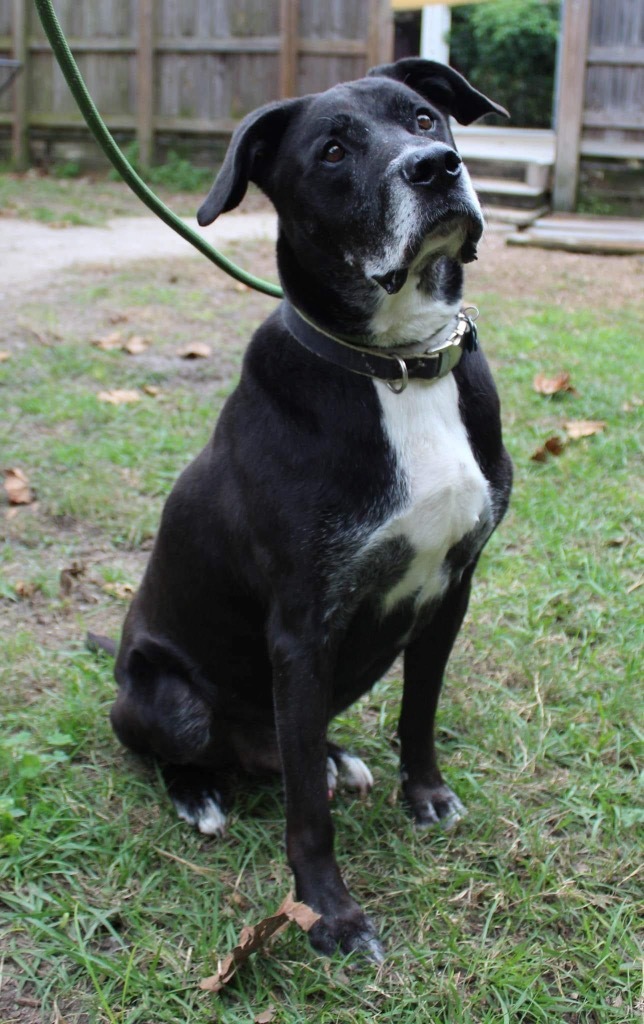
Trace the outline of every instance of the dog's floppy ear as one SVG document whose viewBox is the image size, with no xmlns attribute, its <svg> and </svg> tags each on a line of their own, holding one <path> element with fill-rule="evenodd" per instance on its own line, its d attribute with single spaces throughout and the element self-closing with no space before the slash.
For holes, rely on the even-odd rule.
<svg viewBox="0 0 644 1024">
<path fill-rule="evenodd" d="M 222 213 L 234 209 L 243 200 L 249 181 L 253 181 L 261 186 L 271 155 L 275 151 L 290 120 L 302 101 L 296 99 L 276 102 L 264 106 L 246 116 L 234 130 L 223 164 L 207 197 L 197 212 L 198 225 L 205 226 L 210 224 Z"/>
<path fill-rule="evenodd" d="M 476 89 L 458 72 L 444 64 L 419 58 L 403 58 L 395 63 L 382 65 L 372 68 L 367 75 L 390 77 L 402 82 L 423 96 L 430 102 L 444 109 L 460 123 L 465 125 L 469 124 L 488 113 L 495 113 L 509 118 L 508 112 Z"/>
</svg>

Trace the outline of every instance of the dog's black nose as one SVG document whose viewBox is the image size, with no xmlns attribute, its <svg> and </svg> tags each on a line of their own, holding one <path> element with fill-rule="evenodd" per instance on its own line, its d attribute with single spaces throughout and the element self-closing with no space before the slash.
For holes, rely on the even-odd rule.
<svg viewBox="0 0 644 1024">
<path fill-rule="evenodd" d="M 401 172 L 404 178 L 411 184 L 428 185 L 437 180 L 447 181 L 454 179 L 460 175 L 462 164 L 461 157 L 455 150 L 443 143 L 436 142 L 411 154 L 406 158 L 401 167 Z"/>
</svg>

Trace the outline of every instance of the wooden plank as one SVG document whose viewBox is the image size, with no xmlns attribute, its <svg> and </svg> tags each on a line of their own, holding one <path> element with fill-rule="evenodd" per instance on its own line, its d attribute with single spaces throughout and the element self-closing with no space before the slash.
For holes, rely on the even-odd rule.
<svg viewBox="0 0 644 1024">
<path fill-rule="evenodd" d="M 96 53 L 107 52 L 128 53 L 135 52 L 137 48 L 137 42 L 130 37 L 115 37 L 93 38 L 69 37 L 68 42 L 70 48 L 74 54 L 85 53 Z M 31 53 L 50 52 L 51 48 L 49 42 L 36 37 L 29 38 L 28 48 Z"/>
<path fill-rule="evenodd" d="M 370 0 L 369 19 L 369 30 L 367 44 L 367 68 L 393 60 L 393 45 L 394 33 L 392 9 L 389 0 Z"/>
<path fill-rule="evenodd" d="M 644 47 L 631 45 L 592 45 L 589 49 L 587 60 L 589 64 L 602 64 L 624 66 L 639 66 L 644 65 Z"/>
<path fill-rule="evenodd" d="M 560 210 L 573 210 L 576 201 L 579 167 L 579 151 L 589 33 L 591 6 L 591 0 L 565 0 L 560 41 L 557 86 L 557 106 L 555 127 L 557 135 L 553 196 L 553 207 Z"/>
<path fill-rule="evenodd" d="M 287 98 L 297 95 L 298 69 L 299 5 L 299 0 L 280 0 L 280 57 L 279 82 L 280 98 Z"/>
<path fill-rule="evenodd" d="M 644 130 L 644 113 L 638 113 L 634 110 L 630 111 L 616 109 L 609 110 L 584 110 L 583 115 L 583 126 L 591 128 L 607 128 L 613 130 L 627 129 Z"/>
<path fill-rule="evenodd" d="M 226 38 L 172 38 L 160 37 L 155 44 L 156 52 L 174 53 L 279 53 L 281 44 L 281 37 L 275 36 L 235 36 Z"/>
<path fill-rule="evenodd" d="M 139 151 L 139 160 L 144 167 L 151 163 L 153 153 L 154 111 L 154 78 L 153 0 L 139 0 L 138 17 L 137 80 L 137 139 Z"/>
<path fill-rule="evenodd" d="M 299 54 L 306 55 L 353 56 L 367 58 L 367 43 L 361 40 L 341 39 L 310 39 L 298 39 L 297 44 L 297 50 Z"/>
<path fill-rule="evenodd" d="M 28 77 L 27 60 L 28 56 L 27 43 L 27 0 L 13 0 L 13 59 L 20 60 L 24 68 L 13 83 L 13 96 L 14 102 L 12 132 L 12 163 L 15 169 L 24 170 L 28 165 L 29 158 L 27 113 L 28 101 L 27 91 L 28 85 Z"/>
<path fill-rule="evenodd" d="M 580 149 L 581 155 L 603 158 L 627 160 L 644 160 L 644 141 L 632 141 L 616 139 L 588 139 L 584 138 L 581 142 Z"/>
</svg>

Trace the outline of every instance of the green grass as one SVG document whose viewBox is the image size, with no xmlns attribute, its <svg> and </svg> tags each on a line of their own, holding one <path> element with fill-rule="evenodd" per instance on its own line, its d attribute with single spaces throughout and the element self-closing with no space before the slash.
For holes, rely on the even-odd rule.
<svg viewBox="0 0 644 1024">
<path fill-rule="evenodd" d="M 396 728 L 400 684 L 395 672 L 334 726 L 334 736 L 367 758 L 377 785 L 365 803 L 339 795 L 334 813 L 340 862 L 350 887 L 382 928 L 389 957 L 380 971 L 351 959 L 319 959 L 294 929 L 252 959 L 220 997 L 201 992 L 197 984 L 233 946 L 240 929 L 274 910 L 291 885 L 283 854 L 283 813 L 278 785 L 240 790 L 225 840 L 207 841 L 176 820 L 152 767 L 140 765 L 118 747 L 106 721 L 114 690 L 111 661 L 82 649 L 85 628 L 114 633 L 126 607 L 103 584 L 137 583 L 170 482 L 204 442 L 238 371 L 243 339 L 273 303 L 264 297 L 238 292 L 200 261 L 133 266 L 114 276 L 88 270 L 26 297 L 9 297 L 0 343 L 12 356 L 0 366 L 2 464 L 27 470 L 39 504 L 0 519 L 7 540 L 0 552 L 0 833 L 0 926 L 3 954 L 0 1021 L 24 1024 L 61 1017 L 68 1023 L 163 1024 L 179 1021 L 245 1024 L 274 1004 L 277 1022 L 477 1024 L 624 1024 L 641 1019 L 644 1005 L 641 929 L 642 888 L 641 717 L 641 607 L 637 473 L 638 312 L 634 307 L 594 308 L 591 285 L 586 309 L 564 308 L 549 294 L 531 294 L 529 272 L 520 302 L 487 289 L 477 293 L 483 343 L 495 366 L 516 480 L 511 512 L 483 556 L 470 611 L 449 667 L 438 730 L 444 770 L 471 812 L 454 833 L 415 832 L 398 803 Z M 602 419 L 607 428 L 540 465 L 529 459 L 536 446 L 570 419 Z M 90 338 L 115 329 L 152 336 L 153 345 L 141 358 L 96 350 Z M 569 369 L 579 394 L 544 399 L 531 389 L 533 375 Z M 98 402 L 99 390 L 156 384 L 161 394 L 118 409 Z M 173 353 L 186 337 L 213 342 L 213 360 L 186 364 Z M 84 566 L 70 596 L 59 589 L 59 572 L 76 560 Z M 269 257 L 260 245 L 245 255 L 259 272 L 270 273 Z M 17 596 L 19 580 L 35 585 L 31 598 Z"/>
</svg>

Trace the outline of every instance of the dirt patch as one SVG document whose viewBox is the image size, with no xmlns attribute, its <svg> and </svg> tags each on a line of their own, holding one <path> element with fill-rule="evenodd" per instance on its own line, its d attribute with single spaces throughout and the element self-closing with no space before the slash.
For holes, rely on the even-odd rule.
<svg viewBox="0 0 644 1024">
<path fill-rule="evenodd" d="M 599 256 L 534 249 L 517 249 L 506 244 L 507 231 L 493 226 L 485 235 L 479 250 L 479 260 L 466 270 L 467 294 L 472 295 L 479 291 L 494 292 L 511 300 L 524 299 L 528 302 L 535 300 L 546 300 L 563 308 L 580 309 L 587 307 L 608 310 L 642 303 L 642 273 L 644 269 L 644 256 Z"/>
</svg>

